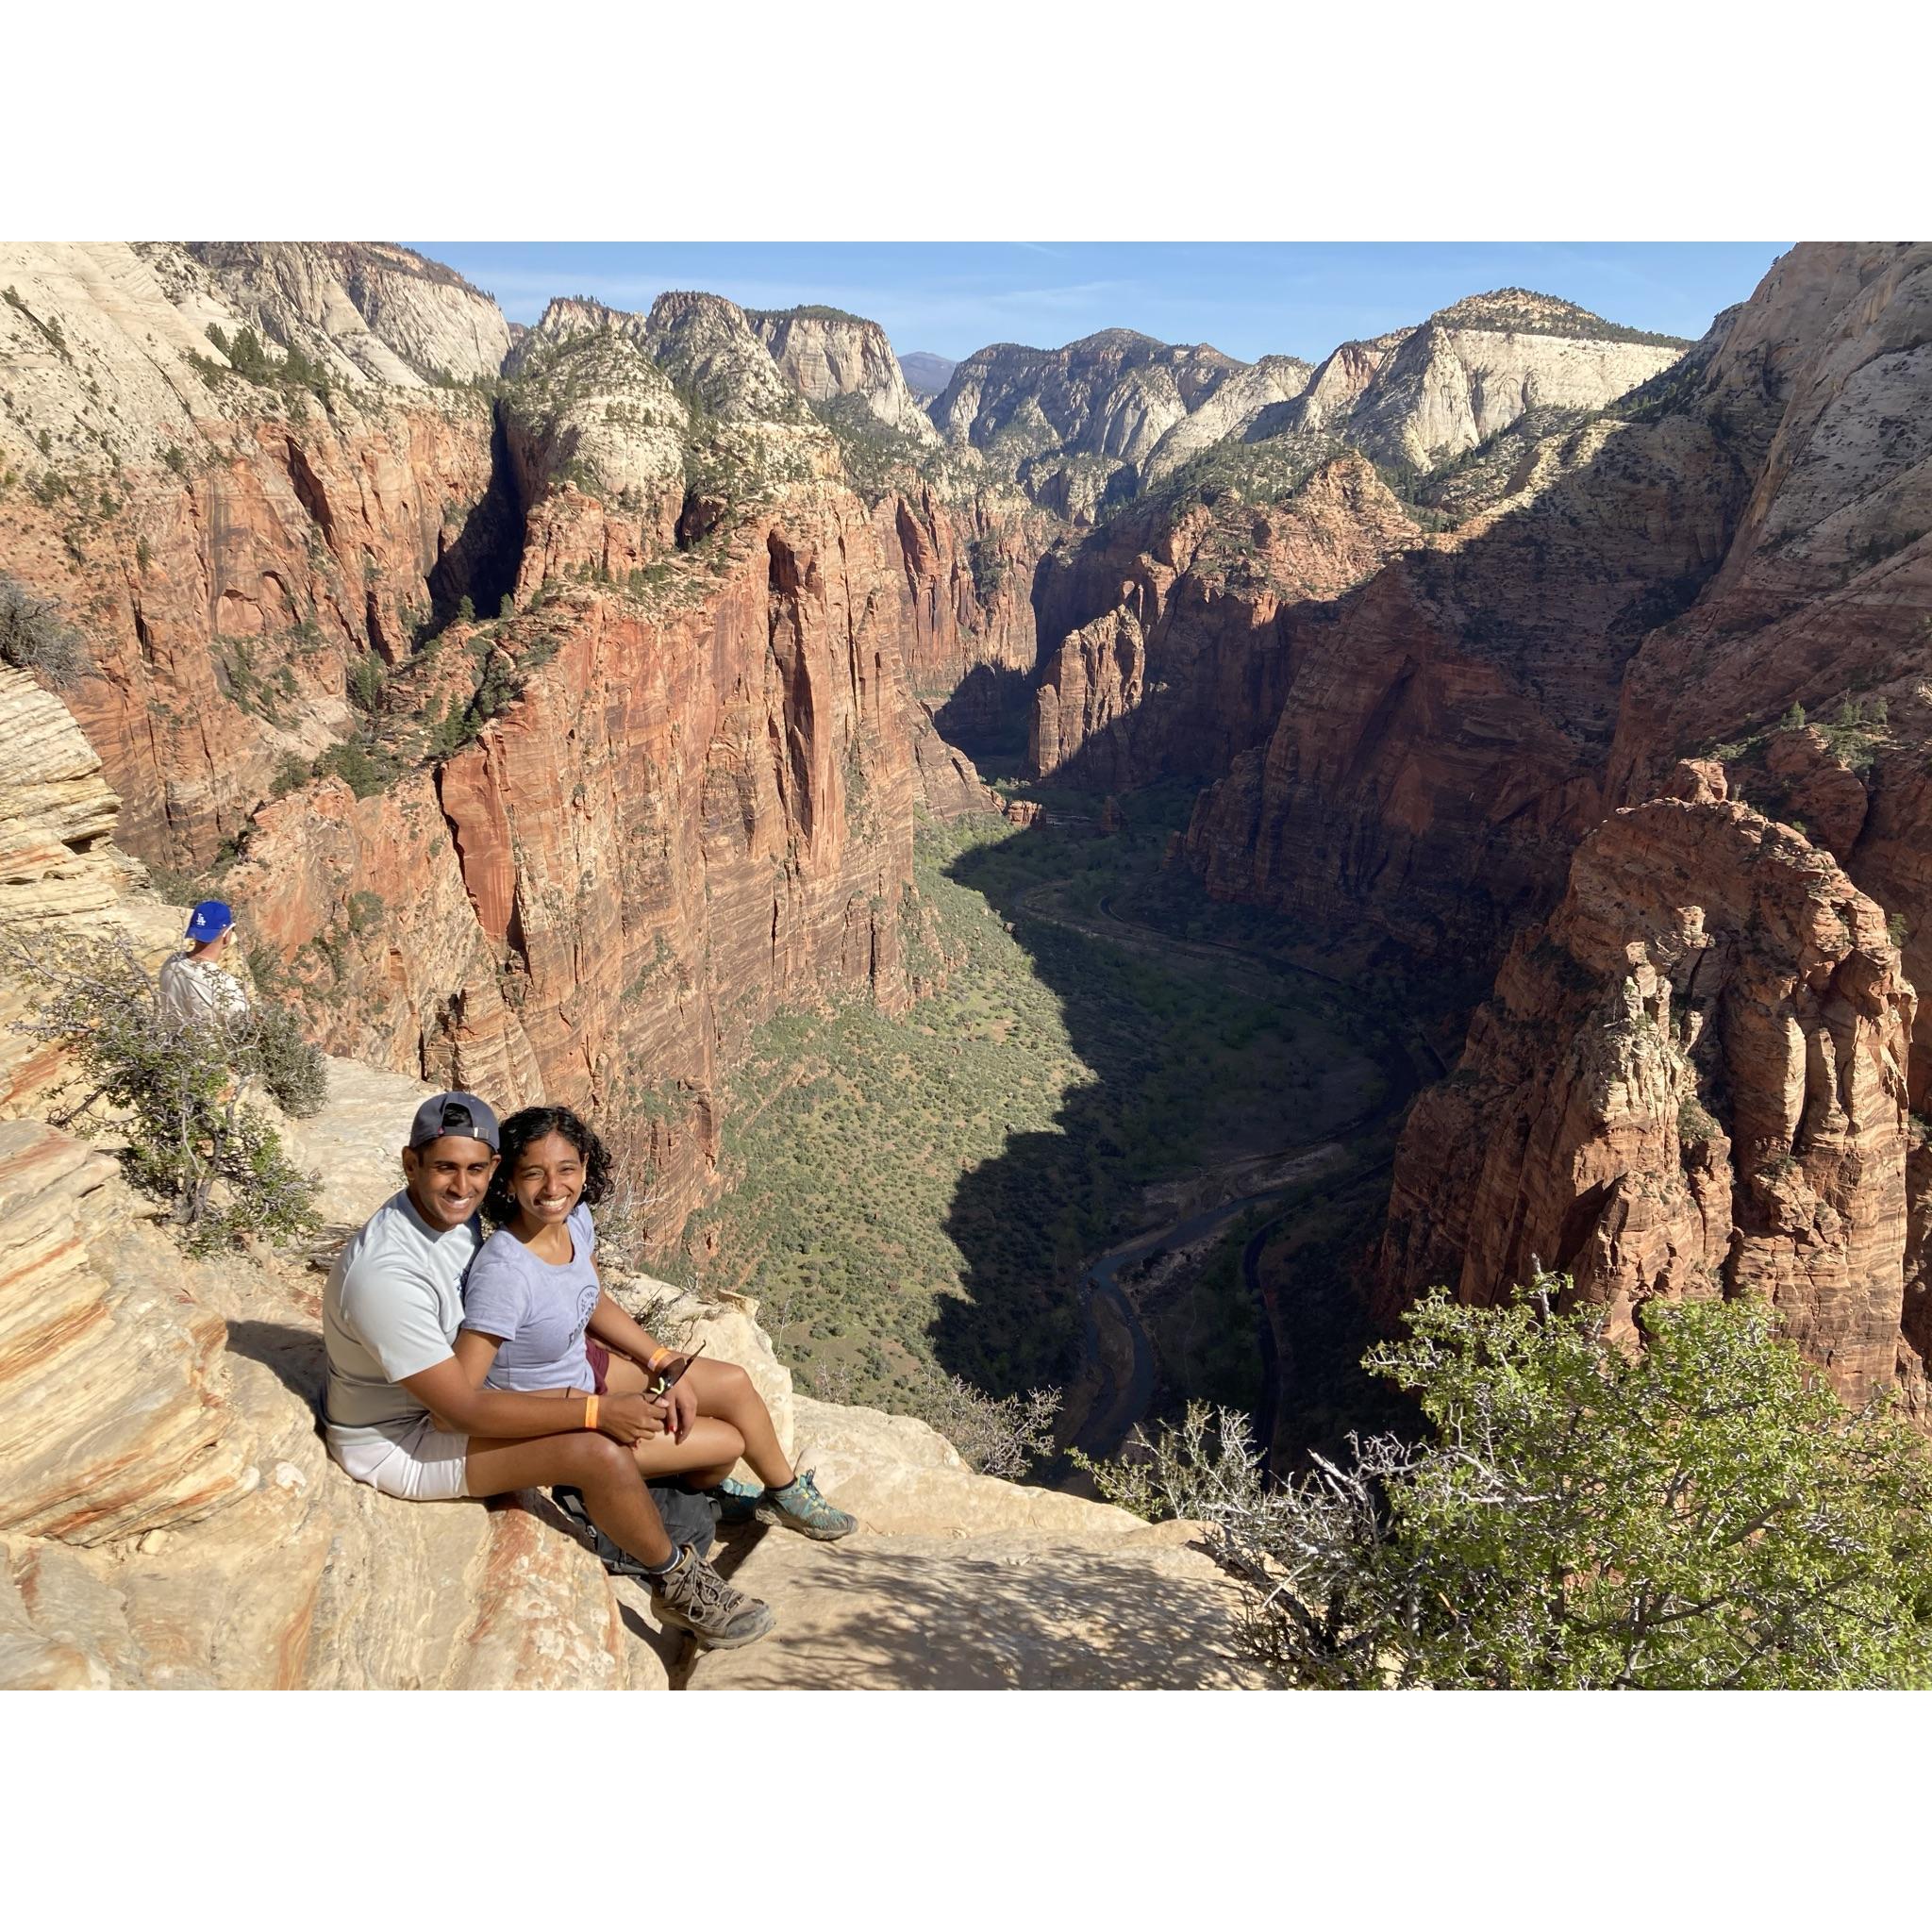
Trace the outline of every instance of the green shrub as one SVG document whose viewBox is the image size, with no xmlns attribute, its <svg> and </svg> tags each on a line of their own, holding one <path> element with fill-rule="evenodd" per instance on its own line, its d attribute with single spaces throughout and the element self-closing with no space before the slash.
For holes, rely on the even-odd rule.
<svg viewBox="0 0 1932 1932">
<path fill-rule="evenodd" d="M 258 1002 L 246 1021 L 231 1028 L 232 1052 L 258 1071 L 264 1088 L 285 1113 L 295 1119 L 310 1118 L 321 1110 L 327 1098 L 327 1073 L 323 1054 L 302 1033 L 299 1016 L 294 1008 L 265 999 Z"/>
<path fill-rule="evenodd" d="M 1642 1351 L 1634 1355 L 1606 1340 L 1604 1308 L 1556 1311 L 1562 1278 L 1544 1276 L 1503 1308 L 1466 1308 L 1438 1293 L 1409 1312 L 1409 1339 L 1371 1351 L 1365 1364 L 1415 1396 L 1432 1432 L 1417 1446 L 1385 1436 L 1356 1441 L 1349 1458 L 1268 1489 L 1240 1414 L 1194 1409 L 1139 1463 L 1089 1465 L 1109 1498 L 1152 1512 L 1206 1521 L 1213 1549 L 1243 1582 L 1249 1645 L 1289 1684 L 1334 1687 L 1738 1689 L 1906 1687 L 1932 1680 L 1932 1457 L 1895 1412 L 1847 1410 L 1777 1334 L 1774 1311 L 1760 1302 L 1647 1304 Z"/>
<path fill-rule="evenodd" d="M 122 1161 L 131 1183 L 167 1204 L 170 1219 L 197 1253 L 253 1235 L 282 1246 L 320 1225 L 313 1207 L 318 1182 L 290 1163 L 268 1119 L 247 1102 L 253 1089 L 283 1086 L 301 1104 L 319 1093 L 301 1065 L 289 1023 L 265 1012 L 231 1024 L 178 1024 L 161 1014 L 158 986 L 123 935 L 109 941 L 35 937 L 31 944 L 14 936 L 4 949 L 8 969 L 37 991 L 36 1012 L 16 1029 L 68 1054 L 78 1068 L 80 1098 L 63 1102 L 50 1118 L 88 1139 L 108 1135 L 124 1141 Z"/>
<path fill-rule="evenodd" d="M 0 659 L 16 668 L 38 672 L 56 687 L 68 687 L 93 669 L 80 633 L 61 619 L 53 604 L 35 596 L 11 576 L 0 575 Z"/>
<path fill-rule="evenodd" d="M 351 739 L 332 746 L 316 760 L 314 776 L 338 776 L 345 782 L 359 800 L 385 791 L 400 777 L 404 769 L 400 760 L 385 748 Z"/>
<path fill-rule="evenodd" d="M 345 693 L 352 704 L 372 718 L 380 711 L 387 687 L 387 674 L 381 662 L 372 655 L 358 658 L 349 668 L 345 683 Z"/>
</svg>

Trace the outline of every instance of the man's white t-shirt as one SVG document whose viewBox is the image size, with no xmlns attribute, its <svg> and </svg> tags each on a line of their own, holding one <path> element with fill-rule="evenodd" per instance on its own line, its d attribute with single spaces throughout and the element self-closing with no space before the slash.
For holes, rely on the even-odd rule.
<svg viewBox="0 0 1932 1932">
<path fill-rule="evenodd" d="M 328 1363 L 326 1411 L 331 1436 L 376 1430 L 392 1438 L 420 1423 L 427 1410 L 399 1382 L 452 1357 L 463 1312 L 462 1283 L 483 1240 L 475 1222 L 441 1233 L 425 1221 L 404 1190 L 393 1196 L 346 1242 L 327 1279 L 322 1315 Z"/>
<path fill-rule="evenodd" d="M 249 997 L 238 979 L 217 965 L 197 959 L 183 950 L 173 955 L 161 966 L 158 977 L 158 1003 L 161 1015 L 177 1025 L 203 1025 L 240 1017 L 249 1012 Z"/>
</svg>

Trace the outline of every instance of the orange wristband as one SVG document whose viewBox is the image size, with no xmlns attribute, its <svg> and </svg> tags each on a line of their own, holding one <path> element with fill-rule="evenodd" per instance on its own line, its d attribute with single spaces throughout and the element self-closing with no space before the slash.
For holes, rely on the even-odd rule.
<svg viewBox="0 0 1932 1932">
<path fill-rule="evenodd" d="M 587 1430 L 596 1430 L 600 1397 L 596 1393 L 592 1393 L 587 1397 L 583 1427 Z"/>
<path fill-rule="evenodd" d="M 661 1345 L 655 1350 L 645 1365 L 647 1373 L 654 1374 L 658 1371 L 661 1364 L 672 1357 L 674 1351 Z"/>
</svg>

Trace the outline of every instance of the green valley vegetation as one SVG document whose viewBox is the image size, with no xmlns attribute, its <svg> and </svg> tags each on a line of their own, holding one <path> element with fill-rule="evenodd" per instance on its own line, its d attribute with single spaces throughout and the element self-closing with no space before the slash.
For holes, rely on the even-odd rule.
<svg viewBox="0 0 1932 1932">
<path fill-rule="evenodd" d="M 1419 1441 L 1387 1433 L 1351 1441 L 1346 1452 L 1274 1489 L 1263 1482 L 1243 1415 L 1196 1407 L 1134 1460 L 1088 1466 L 1108 1497 L 1145 1514 L 1206 1522 L 1211 1548 L 1244 1583 L 1247 1641 L 1286 1684 L 1332 1688 L 1793 1689 L 1917 1687 L 1932 1682 L 1932 1453 L 1893 1407 L 1851 1412 L 1779 1333 L 1774 1310 L 1757 1301 L 1644 1305 L 1641 1349 L 1609 1336 L 1604 1307 L 1563 1308 L 1570 1281 L 1545 1274 L 1501 1307 L 1464 1307 L 1439 1291 L 1408 1313 L 1408 1339 L 1370 1351 L 1364 1366 L 1411 1394 L 1427 1424 Z"/>
<path fill-rule="evenodd" d="M 758 1030 L 724 1108 L 725 1197 L 685 1230 L 688 1249 L 719 1235 L 709 1286 L 745 1288 L 806 1387 L 923 1414 L 935 1369 L 1000 1397 L 1066 1382 L 1082 1335 L 1078 1283 L 1087 1261 L 1156 1219 L 1141 1199 L 1147 1186 L 1304 1140 L 1380 1099 L 1379 1041 L 1341 997 L 1222 962 L 1099 939 L 1049 919 L 1046 904 L 1075 908 L 1156 868 L 1169 829 L 1156 802 L 1126 835 L 1096 838 L 1091 821 L 1018 829 L 991 817 L 921 829 L 908 966 L 937 990 L 898 1018 L 863 1002 L 774 1019 Z M 1238 1347 L 1254 1347 L 1253 1309 L 1241 1314 Z M 1078 794 L 1054 793 L 1061 810 L 1079 810 Z"/>
</svg>

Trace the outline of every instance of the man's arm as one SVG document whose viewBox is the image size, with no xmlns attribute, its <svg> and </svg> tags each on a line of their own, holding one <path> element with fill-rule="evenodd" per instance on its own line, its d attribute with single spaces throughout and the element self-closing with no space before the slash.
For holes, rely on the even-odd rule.
<svg viewBox="0 0 1932 1932">
<path fill-rule="evenodd" d="M 455 1355 L 400 1381 L 451 1432 L 489 1438 L 525 1439 L 583 1430 L 588 1399 L 547 1396 L 485 1389 L 473 1385 Z M 665 1428 L 666 1404 L 640 1395 L 606 1395 L 598 1399 L 597 1429 L 626 1444 L 661 1434 Z"/>
</svg>

